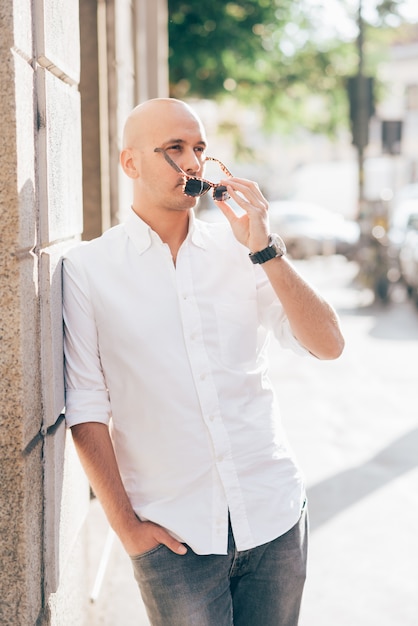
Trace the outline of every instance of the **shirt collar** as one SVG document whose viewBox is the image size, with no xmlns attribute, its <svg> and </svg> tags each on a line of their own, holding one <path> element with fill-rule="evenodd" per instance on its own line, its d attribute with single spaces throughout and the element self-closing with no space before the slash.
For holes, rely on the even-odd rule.
<svg viewBox="0 0 418 626">
<path fill-rule="evenodd" d="M 144 252 L 151 246 L 153 242 L 161 241 L 159 235 L 131 209 L 131 211 L 124 224 L 125 229 L 140 254 Z M 189 211 L 189 229 L 187 237 L 193 244 L 201 248 L 205 248 L 204 238 L 202 232 L 203 223 L 196 219 L 193 209 Z"/>
</svg>

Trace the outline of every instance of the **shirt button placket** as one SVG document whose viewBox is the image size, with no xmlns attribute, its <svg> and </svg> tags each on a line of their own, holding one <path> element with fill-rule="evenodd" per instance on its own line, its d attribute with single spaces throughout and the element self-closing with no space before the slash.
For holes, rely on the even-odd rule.
<svg viewBox="0 0 418 626">
<path fill-rule="evenodd" d="M 230 456 L 229 441 L 227 432 L 221 418 L 218 395 L 211 373 L 210 361 L 206 351 L 201 325 L 201 318 L 198 303 L 194 294 L 189 259 L 183 254 L 181 265 L 178 265 L 177 276 L 180 297 L 179 302 L 185 342 L 204 421 L 207 426 L 213 449 L 213 463 L 217 466 L 219 479 L 223 486 L 216 489 L 216 494 L 213 504 L 213 514 L 212 525 L 216 546 L 227 537 L 227 504 L 225 498 L 225 490 L 228 490 L 228 483 L 235 483 L 234 472 L 227 460 Z"/>
</svg>

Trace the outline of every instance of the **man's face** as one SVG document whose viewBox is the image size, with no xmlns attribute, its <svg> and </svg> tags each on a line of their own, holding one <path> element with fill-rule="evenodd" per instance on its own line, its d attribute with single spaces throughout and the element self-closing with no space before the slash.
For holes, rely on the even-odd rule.
<svg viewBox="0 0 418 626">
<path fill-rule="evenodd" d="M 140 160 L 141 174 L 138 183 L 142 191 L 156 207 L 165 209 L 178 210 L 186 210 L 195 206 L 198 199 L 183 194 L 184 177 L 173 169 L 160 152 L 154 152 L 155 147 L 162 148 L 179 167 L 189 175 L 202 177 L 205 157 L 206 140 L 203 128 L 198 119 L 192 115 L 188 109 L 173 106 L 167 108 L 165 117 L 147 133 L 146 144 L 140 152 Z"/>
</svg>

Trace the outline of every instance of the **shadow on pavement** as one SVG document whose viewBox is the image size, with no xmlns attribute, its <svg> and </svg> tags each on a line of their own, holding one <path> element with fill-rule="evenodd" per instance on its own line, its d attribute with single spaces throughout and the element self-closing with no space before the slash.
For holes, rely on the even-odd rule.
<svg viewBox="0 0 418 626">
<path fill-rule="evenodd" d="M 374 324 L 370 331 L 370 335 L 375 338 L 399 341 L 418 341 L 418 312 L 409 301 L 398 303 L 393 303 L 385 306 L 373 303 L 362 307 L 358 307 L 350 309 L 338 307 L 338 314 L 342 316 L 365 316 L 374 318 Z"/>
<path fill-rule="evenodd" d="M 344 471 L 308 488 L 310 528 L 313 531 L 358 501 L 366 497 L 384 485 L 413 469 L 418 465 L 418 427 L 402 436 L 362 465 Z"/>
</svg>

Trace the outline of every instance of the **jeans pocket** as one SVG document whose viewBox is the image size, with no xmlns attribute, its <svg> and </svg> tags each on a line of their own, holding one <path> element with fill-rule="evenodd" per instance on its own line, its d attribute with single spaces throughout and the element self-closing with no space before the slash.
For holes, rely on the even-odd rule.
<svg viewBox="0 0 418 626">
<path fill-rule="evenodd" d="M 165 544 L 158 544 L 158 545 L 147 551 L 139 554 L 130 556 L 130 559 L 135 562 L 137 562 L 142 559 L 152 555 L 161 549 L 164 545 Z"/>
</svg>

